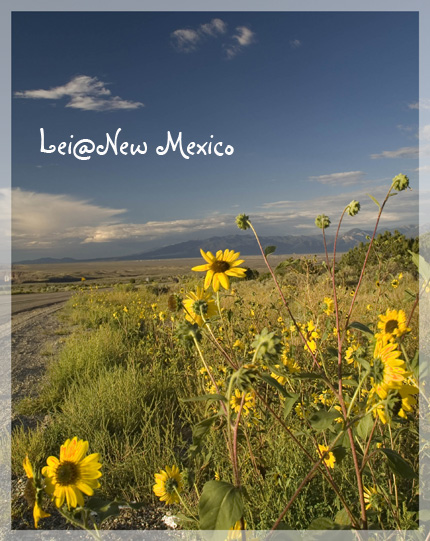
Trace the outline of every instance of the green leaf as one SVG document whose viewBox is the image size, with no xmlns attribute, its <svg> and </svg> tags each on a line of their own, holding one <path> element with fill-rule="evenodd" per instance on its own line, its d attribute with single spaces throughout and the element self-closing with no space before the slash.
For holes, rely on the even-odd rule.
<svg viewBox="0 0 430 541">
<path fill-rule="evenodd" d="M 375 197 L 374 198 L 371 194 L 367 193 L 366 193 L 378 207 L 381 208 L 381 205 L 380 204 Z"/>
<path fill-rule="evenodd" d="M 209 481 L 204 485 L 199 504 L 200 530 L 229 530 L 243 515 L 243 503 L 240 489 L 227 482 L 219 481 Z"/>
<path fill-rule="evenodd" d="M 189 398 L 180 398 L 180 401 L 185 402 L 186 402 L 197 401 L 195 402 L 201 401 L 222 400 L 223 402 L 227 402 L 227 398 L 220 394 L 205 394 L 207 395 L 203 395 Z"/>
<path fill-rule="evenodd" d="M 264 249 L 264 253 L 266 257 L 271 254 L 275 252 L 276 248 L 276 246 L 268 246 Z"/>
<path fill-rule="evenodd" d="M 285 398 L 283 414 L 285 419 L 287 418 L 297 400 L 298 400 L 299 396 L 299 394 L 291 393 L 286 393 L 290 395 L 291 396 Z"/>
<path fill-rule="evenodd" d="M 346 448 L 341 445 L 336 445 L 331 451 L 335 457 L 336 461 L 336 464 L 338 464 L 343 460 L 347 453 Z"/>
<path fill-rule="evenodd" d="M 202 444 L 203 439 L 209 431 L 213 423 L 219 418 L 219 413 L 213 416 L 203 420 L 194 426 L 192 430 L 193 445 L 190 446 L 189 451 L 190 456 L 193 457 L 201 450 Z"/>
<path fill-rule="evenodd" d="M 175 516 L 178 518 L 181 523 L 188 523 L 195 522 L 195 519 L 188 517 L 184 514 L 181 512 L 175 512 Z"/>
<path fill-rule="evenodd" d="M 407 479 L 418 479 L 418 475 L 412 468 L 408 462 L 404 459 L 396 452 L 392 449 L 380 448 L 379 451 L 383 452 L 387 457 L 389 466 L 393 473 Z"/>
<path fill-rule="evenodd" d="M 374 422 L 374 421 L 371 414 L 368 414 L 362 418 L 359 422 L 356 429 L 358 436 L 364 441 L 366 441 L 372 429 Z"/>
<path fill-rule="evenodd" d="M 348 514 L 345 509 L 341 509 L 336 515 L 335 519 L 335 523 L 342 526 L 347 526 L 351 525 L 351 520 Z"/>
<path fill-rule="evenodd" d="M 373 334 L 371 330 L 365 325 L 359 322 L 353 322 L 347 327 L 350 328 L 356 329 L 366 334 L 373 336 Z"/>
<path fill-rule="evenodd" d="M 327 411 L 325 410 L 321 410 L 314 413 L 308 419 L 313 428 L 319 430 L 323 430 L 330 427 L 335 419 L 341 416 L 341 413 L 336 410 Z"/>
<path fill-rule="evenodd" d="M 356 357 L 357 362 L 358 362 L 362 365 L 365 370 L 370 370 L 370 363 L 365 359 L 361 357 Z"/>
<path fill-rule="evenodd" d="M 119 515 L 120 511 L 119 505 L 124 505 L 125 502 L 107 501 L 97 497 L 92 497 L 87 500 L 86 507 L 95 512 L 96 512 L 101 522 L 112 516 Z"/>
<path fill-rule="evenodd" d="M 277 380 L 270 376 L 269 375 L 260 373 L 259 375 L 261 379 L 270 385 L 274 387 L 285 397 L 290 397 L 289 393 L 286 390 L 284 386 L 280 384 Z"/>
<path fill-rule="evenodd" d="M 323 517 L 322 517 L 314 519 L 310 524 L 309 523 L 308 530 L 331 530 L 335 528 L 334 522 L 331 519 Z"/>
</svg>

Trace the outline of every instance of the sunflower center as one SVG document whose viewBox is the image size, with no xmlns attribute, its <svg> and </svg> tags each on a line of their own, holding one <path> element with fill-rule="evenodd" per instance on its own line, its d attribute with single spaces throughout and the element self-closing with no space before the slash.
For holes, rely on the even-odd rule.
<svg viewBox="0 0 430 541">
<path fill-rule="evenodd" d="M 175 492 L 175 488 L 179 487 L 178 486 L 178 482 L 173 478 L 169 478 L 165 483 L 165 489 L 168 494 Z"/>
<path fill-rule="evenodd" d="M 79 471 L 78 467 L 75 463 L 67 461 L 63 461 L 58 467 L 56 471 L 57 483 L 63 486 L 73 485 L 78 480 L 79 476 Z"/>
<path fill-rule="evenodd" d="M 211 270 L 215 272 L 216 273 L 223 273 L 228 270 L 230 269 L 230 264 L 228 263 L 229 262 L 216 260 L 211 265 Z"/>
<path fill-rule="evenodd" d="M 373 363 L 373 367 L 372 374 L 375 384 L 379 384 L 383 383 L 384 380 L 384 376 L 385 366 L 381 359 L 380 358 L 376 358 Z"/>
<path fill-rule="evenodd" d="M 388 333 L 393 333 L 398 327 L 398 321 L 396 320 L 390 320 L 386 322 L 385 328 L 385 332 Z"/>
</svg>

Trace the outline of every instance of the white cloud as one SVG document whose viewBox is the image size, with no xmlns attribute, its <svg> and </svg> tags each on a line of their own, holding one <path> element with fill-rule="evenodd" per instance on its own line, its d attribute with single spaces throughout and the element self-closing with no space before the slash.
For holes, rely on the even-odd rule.
<svg viewBox="0 0 430 541">
<path fill-rule="evenodd" d="M 78 238 L 77 230 L 81 227 L 96 227 L 103 223 L 112 223 L 114 217 L 124 213 L 126 209 L 114 209 L 101 207 L 84 200 L 78 200 L 66 195 L 59 195 L 31 192 L 18 189 L 13 189 L 12 194 L 12 235 L 17 247 L 37 246 L 41 243 L 46 244 L 55 244 L 66 238 Z"/>
<path fill-rule="evenodd" d="M 299 48 L 302 44 L 302 42 L 300 40 L 296 39 L 292 40 L 290 40 L 290 47 L 294 49 L 295 49 Z"/>
<path fill-rule="evenodd" d="M 232 37 L 233 43 L 226 47 L 226 53 L 228 58 L 230 59 L 237 55 L 243 48 L 248 46 L 253 43 L 255 38 L 255 34 L 248 28 L 244 26 L 236 27 L 236 33 Z"/>
<path fill-rule="evenodd" d="M 419 154 L 419 147 L 403 147 L 393 151 L 384 151 L 378 154 L 373 154 L 370 156 L 372 159 L 385 158 L 418 158 Z"/>
<path fill-rule="evenodd" d="M 430 99 L 422 99 L 418 102 L 416 102 L 408 104 L 408 107 L 411 109 L 417 109 L 426 110 L 430 109 Z"/>
<path fill-rule="evenodd" d="M 225 33 L 227 26 L 225 22 L 218 18 L 214 18 L 208 23 L 202 24 L 196 29 L 178 29 L 172 32 L 171 36 L 173 44 L 180 52 L 190 52 L 196 50 L 198 44 L 206 37 L 217 37 L 220 35 Z"/>
<path fill-rule="evenodd" d="M 317 176 L 310 176 L 308 180 L 316 181 L 328 185 L 352 185 L 364 179 L 365 173 L 361 171 L 352 171 L 350 172 L 345 172 L 329 174 Z"/>
<path fill-rule="evenodd" d="M 16 98 L 37 99 L 43 99 L 56 100 L 64 98 L 70 98 L 65 107 L 69 107 L 83 110 L 100 111 L 136 109 L 145 105 L 143 103 L 124 100 L 118 96 L 112 96 L 110 90 L 105 87 L 106 83 L 100 81 L 95 77 L 81 75 L 75 77 L 65 85 L 51 88 L 47 90 L 41 89 L 36 90 L 18 91 L 13 94 Z"/>
</svg>

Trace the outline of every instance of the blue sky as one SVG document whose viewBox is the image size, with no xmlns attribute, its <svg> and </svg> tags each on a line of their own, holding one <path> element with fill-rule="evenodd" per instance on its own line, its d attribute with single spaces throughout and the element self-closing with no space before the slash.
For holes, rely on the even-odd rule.
<svg viewBox="0 0 430 541">
<path fill-rule="evenodd" d="M 125 255 L 189 239 L 235 233 L 234 216 L 240 212 L 249 214 L 262 234 L 315 234 L 314 215 L 324 212 L 335 221 L 344 206 L 354 197 L 362 202 L 362 212 L 344 226 L 368 228 L 377 208 L 364 193 L 383 198 L 392 177 L 401 172 L 409 175 L 413 191 L 392 198 L 380 228 L 418 223 L 418 14 L 402 12 L 319 12 L 249 13 L 245 12 L 111 13 L 34 12 L 13 14 L 12 79 L 13 103 L 13 222 L 14 259 L 69 256 L 79 258 Z M 120 142 L 148 143 L 147 155 L 92 155 L 89 160 L 40 152 L 40 127 L 45 129 L 45 146 L 87 138 L 101 145 L 121 127 Z M 222 141 L 235 147 L 232 156 L 196 155 L 186 161 L 177 151 L 161 156 L 155 153 L 156 146 L 166 144 L 168 130 L 176 138 L 181 130 L 184 142 Z M 421 126 L 422 142 L 429 138 L 429 127 Z"/>
</svg>

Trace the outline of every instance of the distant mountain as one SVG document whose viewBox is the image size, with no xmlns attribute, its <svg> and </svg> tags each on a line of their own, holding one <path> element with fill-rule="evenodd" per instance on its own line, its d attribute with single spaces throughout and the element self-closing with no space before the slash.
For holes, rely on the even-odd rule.
<svg viewBox="0 0 430 541">
<path fill-rule="evenodd" d="M 48 257 L 32 260 L 20 261 L 13 264 L 24 265 L 54 263 L 78 263 L 94 261 L 130 261 L 154 259 L 177 259 L 199 257 L 201 248 L 206 251 L 215 252 L 222 249 L 228 248 L 244 255 L 258 255 L 260 251 L 253 235 L 245 234 L 218 236 L 203 240 L 191 240 L 145 252 L 123 256 L 92 259 L 74 259 L 70 257 L 59 259 Z M 276 254 L 315 254 L 324 252 L 324 247 L 321 232 L 314 235 L 292 235 L 259 237 L 263 246 L 276 246 Z M 367 242 L 367 237 L 373 232 L 355 228 L 339 236 L 337 247 L 338 252 L 346 252 L 361 242 Z M 418 226 L 412 225 L 395 228 L 405 236 L 410 238 L 418 236 L 419 231 Z M 334 235 L 326 235 L 328 249 L 333 250 Z"/>
<path fill-rule="evenodd" d="M 105 261 L 125 261 L 138 260 L 190 258 L 199 257 L 201 248 L 205 251 L 215 252 L 221 249 L 229 248 L 239 252 L 245 256 L 258 255 L 260 251 L 253 235 L 245 234 L 212 237 L 204 240 L 191 240 L 171 245 L 154 250 L 124 256 L 82 260 L 67 258 L 60 259 L 46 258 L 35 260 L 20 261 L 16 264 L 70 263 L 74 262 Z M 305 254 L 322 253 L 324 249 L 321 233 L 313 235 L 292 235 L 259 237 L 263 246 L 275 245 L 277 254 Z M 372 232 L 354 228 L 339 236 L 337 247 L 338 252 L 346 252 L 361 242 L 366 242 L 368 237 Z M 418 235 L 418 226 L 397 227 L 398 231 L 408 237 L 414 237 Z M 326 235 L 328 249 L 332 250 L 334 243 L 334 235 Z"/>
</svg>

